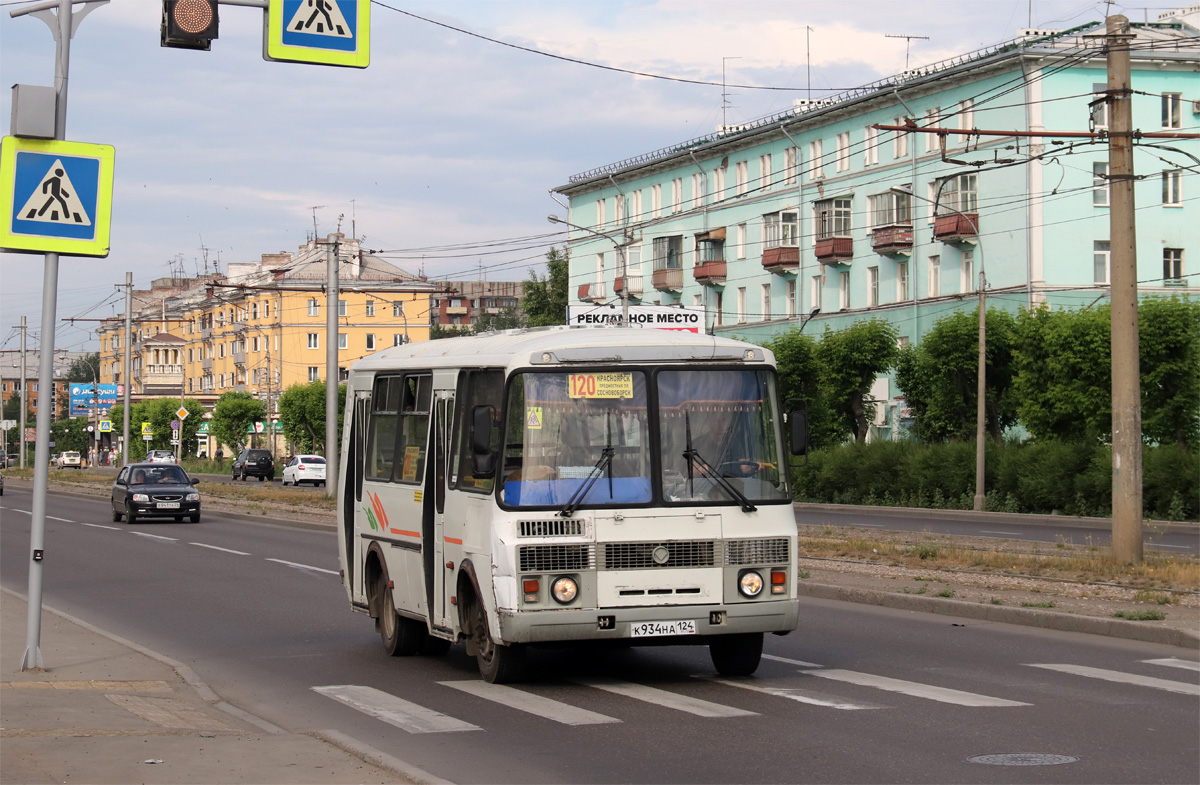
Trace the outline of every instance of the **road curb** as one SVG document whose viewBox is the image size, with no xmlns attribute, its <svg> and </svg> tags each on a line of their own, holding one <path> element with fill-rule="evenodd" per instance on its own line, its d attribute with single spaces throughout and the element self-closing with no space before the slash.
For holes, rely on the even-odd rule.
<svg viewBox="0 0 1200 785">
<path fill-rule="evenodd" d="M 1112 529 L 1112 519 L 1063 515 L 1046 515 L 965 510 L 950 510 L 908 507 L 895 507 L 864 505 L 846 505 L 796 502 L 792 505 L 797 512 L 818 513 L 824 512 L 841 515 L 856 514 L 868 514 L 883 517 L 914 517 L 962 519 L 966 518 L 1015 526 L 1043 526 L 1050 525 L 1068 528 L 1087 528 Z M 1165 533 L 1200 533 L 1200 523 L 1143 520 L 1143 529 Z"/>
<path fill-rule="evenodd" d="M 1076 615 L 1037 609 L 1018 608 L 874 590 L 817 583 L 801 580 L 797 587 L 799 596 L 875 605 L 900 610 L 916 611 L 986 621 L 1016 624 L 1060 631 L 1086 633 L 1200 650 L 1200 634 L 1174 628 L 1120 619 Z"/>
</svg>

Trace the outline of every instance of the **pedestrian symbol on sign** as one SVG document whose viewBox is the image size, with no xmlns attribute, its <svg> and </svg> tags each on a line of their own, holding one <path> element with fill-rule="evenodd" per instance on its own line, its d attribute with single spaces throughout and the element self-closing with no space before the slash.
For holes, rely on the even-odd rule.
<svg viewBox="0 0 1200 785">
<path fill-rule="evenodd" d="M 83 205 L 79 199 L 60 159 L 56 159 L 51 167 L 42 178 L 38 187 L 28 199 L 20 212 L 23 220 L 91 226 L 91 222 Z"/>
<path fill-rule="evenodd" d="M 310 0 L 300 4 L 287 27 L 289 32 L 349 38 L 353 37 L 346 20 L 336 2 L 328 0 Z"/>
</svg>

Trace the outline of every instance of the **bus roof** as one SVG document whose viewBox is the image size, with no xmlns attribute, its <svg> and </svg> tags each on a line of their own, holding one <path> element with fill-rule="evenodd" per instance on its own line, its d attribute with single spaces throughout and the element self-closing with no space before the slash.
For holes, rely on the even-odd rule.
<svg viewBox="0 0 1200 785">
<path fill-rule="evenodd" d="M 354 363 L 351 372 L 367 372 L 405 367 L 437 368 L 454 367 L 520 367 L 547 364 L 627 363 L 636 364 L 652 363 L 739 362 L 774 365 L 774 356 L 770 351 L 756 345 L 720 337 L 689 332 L 643 328 L 587 328 L 556 326 L 502 331 L 405 344 L 380 351 Z"/>
</svg>

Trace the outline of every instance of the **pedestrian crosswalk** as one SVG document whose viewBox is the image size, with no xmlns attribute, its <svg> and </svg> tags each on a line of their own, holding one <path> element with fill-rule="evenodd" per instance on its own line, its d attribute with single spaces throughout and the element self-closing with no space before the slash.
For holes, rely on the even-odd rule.
<svg viewBox="0 0 1200 785">
<path fill-rule="evenodd" d="M 774 699 L 799 703 L 817 710 L 875 710 L 897 708 L 910 699 L 973 709 L 1007 708 L 1015 712 L 1035 704 L 1016 699 L 1029 694 L 991 695 L 880 674 L 826 667 L 807 661 L 764 655 L 765 664 L 754 677 L 724 678 L 711 674 L 694 674 L 692 680 L 656 686 L 593 675 L 575 677 L 568 681 L 516 686 L 490 684 L 478 679 L 440 681 L 436 684 L 498 706 L 568 726 L 590 726 L 622 723 L 611 696 L 653 705 L 661 709 L 716 721 L 778 714 L 787 703 L 773 704 Z M 366 685 L 313 686 L 312 690 L 389 724 L 415 734 L 457 732 L 483 730 L 481 726 Z M 1066 663 L 1028 663 L 1022 666 L 1058 673 L 1070 678 L 1100 679 L 1133 688 L 1166 691 L 1188 696 L 1200 696 L 1200 685 L 1193 681 Z M 1165 674 L 1183 676 L 1179 671 L 1200 671 L 1196 661 L 1173 658 L 1142 660 L 1140 665 L 1173 670 Z M 460 701 L 453 701 L 460 715 L 468 711 Z M 602 702 L 597 696 L 602 693 L 611 698 Z M 702 698 L 693 693 L 710 689 Z M 584 707 L 589 704 L 611 714 Z"/>
</svg>

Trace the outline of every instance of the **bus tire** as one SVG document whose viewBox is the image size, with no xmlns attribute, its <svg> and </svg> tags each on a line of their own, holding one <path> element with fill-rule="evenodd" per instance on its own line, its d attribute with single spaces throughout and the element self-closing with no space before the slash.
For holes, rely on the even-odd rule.
<svg viewBox="0 0 1200 785">
<path fill-rule="evenodd" d="M 391 591 L 387 586 L 386 578 L 379 583 L 381 603 L 379 622 L 379 629 L 382 643 L 389 656 L 413 656 L 419 652 L 427 634 L 423 626 L 412 620 L 401 616 L 396 611 Z"/>
<path fill-rule="evenodd" d="M 517 645 L 500 645 L 493 640 L 489 632 L 486 612 L 481 601 L 476 596 L 472 603 L 472 620 L 471 633 L 480 674 L 486 682 L 496 684 L 512 683 L 520 680 L 523 676 L 525 660 L 525 650 Z"/>
<path fill-rule="evenodd" d="M 709 645 L 711 659 L 719 674 L 723 676 L 743 676 L 753 674 L 758 668 L 762 655 L 763 633 L 748 633 L 721 636 L 712 640 Z"/>
</svg>

